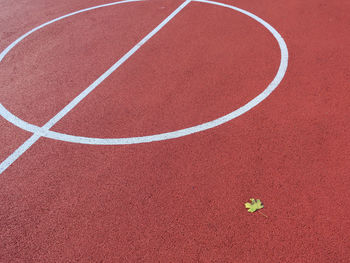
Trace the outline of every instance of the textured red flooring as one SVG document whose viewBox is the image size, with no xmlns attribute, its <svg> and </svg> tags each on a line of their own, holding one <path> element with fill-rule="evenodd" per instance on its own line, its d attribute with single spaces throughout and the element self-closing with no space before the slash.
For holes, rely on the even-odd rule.
<svg viewBox="0 0 350 263">
<path fill-rule="evenodd" d="M 247 10 L 266 20 L 281 33 L 287 44 L 290 56 L 287 73 L 281 84 L 266 100 L 244 115 L 214 129 L 173 140 L 128 146 L 93 146 L 73 144 L 42 138 L 0 176 L 0 262 L 298 262 L 350 262 L 350 256 L 350 190 L 350 150 L 349 135 L 350 65 L 349 4 L 346 0 L 334 1 L 315 0 L 251 1 L 224 1 Z M 279 54 L 273 38 L 247 17 L 220 8 L 193 2 L 52 129 L 77 135 L 111 137 L 148 134 L 181 128 L 207 121 L 231 111 L 261 91 L 272 78 L 279 61 Z M 20 117 L 36 124 L 43 124 L 158 24 L 179 5 L 182 1 L 146 1 L 102 9 L 63 21 L 35 34 L 13 50 L 10 56 L 0 64 L 0 102 Z M 37 0 L 33 1 L 0 1 L 0 50 L 32 28 L 57 16 L 105 2 L 99 1 L 68 1 Z M 4 159 L 30 135 L 1 119 L 0 124 L 0 160 Z M 247 213 L 244 204 L 250 197 L 261 198 L 265 205 L 263 211 L 268 217 Z M 104 31 L 106 27 L 113 28 L 113 33 Z"/>
<path fill-rule="evenodd" d="M 82 13 L 65 19 L 48 26 L 34 33 L 23 41 L 3 60 L 1 76 L 6 89 L 1 89 L 0 93 L 2 104 L 19 117 L 31 123 L 42 126 L 74 98 L 92 83 L 148 33 L 171 13 L 181 2 L 173 1 L 165 8 L 159 8 L 163 5 L 158 1 L 148 3 L 144 2 L 126 3 Z M 58 16 L 51 16 L 50 20 Z M 68 12 L 58 14 L 63 15 Z"/>
<path fill-rule="evenodd" d="M 172 131 L 189 127 L 213 120 L 229 113 L 245 104 L 264 90 L 273 79 L 278 69 L 280 58 L 278 43 L 269 32 L 253 20 L 242 14 L 236 14 L 231 10 L 217 8 L 199 3 L 191 3 L 162 30 L 143 47 L 141 52 L 135 54 L 118 70 L 96 89 L 93 96 L 88 97 L 63 120 L 55 126 L 54 130 L 71 134 L 93 137 L 126 137 L 148 135 Z"/>
</svg>

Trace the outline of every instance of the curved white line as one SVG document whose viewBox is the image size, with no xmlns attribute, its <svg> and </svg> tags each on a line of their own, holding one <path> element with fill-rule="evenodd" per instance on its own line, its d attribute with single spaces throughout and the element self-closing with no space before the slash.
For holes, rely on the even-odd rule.
<svg viewBox="0 0 350 263">
<path fill-rule="evenodd" d="M 37 126 L 27 123 L 11 113 L 4 107 L 0 103 L 0 113 L 5 115 L 6 119 L 21 126 L 34 133 L 31 137 L 27 140 L 0 164 L 0 175 L 25 152 L 41 137 L 49 133 L 49 129 L 54 125 L 70 111 L 102 82 L 120 66 L 144 44 L 161 29 L 178 13 L 187 5 L 192 1 L 190 0 L 186 0 L 174 11 L 130 50 L 111 67 L 87 88 L 82 92 L 52 118 L 41 128 Z M 93 7 L 69 14 L 71 15 L 98 8 L 99 7 Z M 130 1 L 118 2 L 114 3 L 114 4 L 134 1 L 136 0 L 128 0 Z M 12 49 L 19 41 L 15 41 L 12 45 Z M 19 38 L 22 39 L 30 34 L 28 33 Z M 4 52 L 9 52 L 11 48 L 7 48 Z M 100 7 L 109 6 L 113 4 L 99 6 Z M 61 19 L 70 16 L 68 15 L 59 18 Z M 37 30 L 43 27 L 44 26 L 38 26 Z M 52 23 L 52 21 L 45 24 L 46 25 Z M 30 31 L 34 32 L 35 30 Z"/>
<path fill-rule="evenodd" d="M 199 0 L 191 0 L 193 1 L 216 5 L 228 8 L 244 14 L 250 17 L 258 22 L 268 29 L 278 42 L 281 52 L 281 62 L 277 74 L 273 80 L 263 92 L 246 104 L 238 109 L 224 116 L 209 122 L 195 126 L 171 132 L 147 136 L 124 138 L 93 138 L 70 135 L 56 132 L 48 130 L 54 125 L 47 125 L 40 127 L 30 124 L 16 117 L 0 104 L 0 113 L 4 118 L 18 127 L 27 131 L 39 134 L 44 137 L 64 141 L 75 143 L 101 145 L 117 145 L 142 143 L 172 139 L 188 135 L 218 126 L 235 118 L 245 113 L 257 105 L 270 95 L 276 88 L 284 77 L 288 64 L 288 50 L 285 42 L 279 33 L 270 25 L 262 19 L 251 13 L 242 9 L 229 5 L 213 1 Z M 52 23 L 67 17 L 90 10 L 98 8 L 117 4 L 121 3 L 138 1 L 140 0 L 127 0 L 125 1 L 117 2 L 81 10 L 58 18 L 44 24 L 30 31 L 18 39 L 0 54 L 0 60 L 21 40 L 37 30 Z"/>
</svg>

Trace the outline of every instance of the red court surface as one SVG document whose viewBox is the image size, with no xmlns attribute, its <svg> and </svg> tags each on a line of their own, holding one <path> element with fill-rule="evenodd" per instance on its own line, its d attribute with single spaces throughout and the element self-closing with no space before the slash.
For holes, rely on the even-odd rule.
<svg viewBox="0 0 350 263">
<path fill-rule="evenodd" d="M 266 99 L 240 116 L 213 128 L 173 139 L 125 145 L 93 145 L 57 140 L 49 137 L 46 128 L 62 134 L 95 138 L 126 138 L 168 133 L 207 123 L 232 112 L 251 101 L 266 89 L 274 78 L 282 60 L 279 44 L 267 29 L 247 15 L 222 6 L 196 1 L 187 2 L 175 0 L 147 0 L 116 4 L 76 14 L 41 28 L 20 41 L 0 62 L 0 104 L 16 117 L 32 125 L 44 128 L 34 134 L 0 117 L 0 262 L 231 262 L 235 263 L 276 262 L 350 262 L 350 177 L 349 108 L 350 102 L 350 3 L 346 1 L 309 0 L 217 1 L 243 9 L 266 21 L 282 36 L 289 50 L 288 67 L 280 84 Z M 18 1 L 0 0 L 0 53 L 27 32 L 51 20 L 76 11 L 109 3 L 101 0 L 22 0 Z M 137 48 L 124 62 L 56 123 L 47 127 L 52 118 L 136 46 Z M 243 204 L 253 197 L 263 200 L 265 217 L 258 213 L 248 213 Z M 163 26 L 141 46 L 137 46 L 140 41 L 159 26 Z M 177 13 L 165 25 L 161 24 L 178 9 Z"/>
</svg>

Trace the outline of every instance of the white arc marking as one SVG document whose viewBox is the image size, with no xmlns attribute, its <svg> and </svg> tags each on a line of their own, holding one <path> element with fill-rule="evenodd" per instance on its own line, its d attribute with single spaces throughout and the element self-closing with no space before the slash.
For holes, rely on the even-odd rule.
<svg viewBox="0 0 350 263">
<path fill-rule="evenodd" d="M 143 45 L 160 30 L 177 14 L 187 5 L 191 2 L 191 0 L 187 0 L 183 3 L 154 29 L 128 52 L 94 82 L 86 89 L 75 98 L 66 106 L 43 126 L 38 132 L 38 130 L 26 141 L 6 159 L 0 164 L 0 175 L 16 160 L 27 150 L 41 137 L 48 132 L 51 127 L 52 127 L 59 121 L 68 113 L 91 92 L 100 84 L 110 75 L 117 69 L 129 58 Z M 83 12 L 101 7 L 110 6 L 110 5 L 128 2 L 138 1 L 140 0 L 128 0 L 126 1 L 118 2 L 90 8 L 78 11 L 61 17 L 53 20 L 38 27 L 30 31 L 18 39 L 14 42 L 0 54 L 0 62 L 6 54 L 16 45 L 23 39 L 35 31 L 47 25 L 67 17 L 73 15 Z M 0 110 L 5 108 L 1 105 Z"/>
<path fill-rule="evenodd" d="M 36 141 L 41 137 L 45 137 L 68 142 L 84 144 L 103 145 L 120 145 L 144 143 L 172 139 L 192 134 L 216 127 L 220 125 L 236 118 L 247 112 L 256 106 L 269 96 L 277 87 L 282 80 L 286 72 L 288 64 L 288 51 L 287 46 L 281 35 L 269 24 L 257 16 L 249 12 L 231 5 L 205 0 L 191 0 L 195 1 L 227 8 L 244 14 L 258 22 L 268 30 L 277 41 L 280 49 L 281 59 L 279 68 L 274 78 L 264 91 L 258 95 L 246 104 L 238 108 L 226 115 L 211 121 L 195 126 L 170 132 L 146 136 L 123 138 L 93 138 L 77 136 L 56 132 L 48 130 L 57 122 L 74 107 L 85 97 L 90 93 L 89 88 L 75 99 L 45 125 L 41 127 L 28 123 L 9 112 L 4 106 L 0 104 L 0 115 L 16 126 L 24 130 L 34 133 L 34 135 L 29 139 L 8 158 L 0 165 L 0 174 L 15 160 L 31 146 Z M 140 1 L 138 0 L 126 0 L 109 4 L 93 7 L 75 12 L 50 21 L 30 31 L 18 39 L 7 48 L 0 54 L 0 60 L 18 43 L 24 38 L 39 29 L 45 26 L 64 18 L 83 12 L 101 7 L 122 3 Z M 164 26 L 164 22 L 167 23 L 170 19 L 190 2 L 190 0 L 185 2 L 157 27 Z M 104 80 L 110 73 L 106 72 L 106 77 L 102 76 L 91 85 L 98 84 Z M 124 57 L 127 59 L 132 55 L 127 53 Z M 149 35 L 153 36 L 156 32 L 152 31 Z M 116 66 L 114 70 L 120 66 L 117 61 Z M 136 51 L 139 47 L 136 46 Z"/>
</svg>

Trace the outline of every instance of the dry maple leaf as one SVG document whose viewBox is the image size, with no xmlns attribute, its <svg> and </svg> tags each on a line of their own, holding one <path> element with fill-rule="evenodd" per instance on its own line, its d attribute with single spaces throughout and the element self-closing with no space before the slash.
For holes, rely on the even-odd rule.
<svg viewBox="0 0 350 263">
<path fill-rule="evenodd" d="M 248 208 L 248 212 L 252 212 L 251 213 L 255 212 L 255 211 L 263 208 L 264 207 L 261 201 L 259 200 L 261 199 L 254 200 L 256 199 L 252 198 L 250 199 L 251 203 L 245 203 L 245 207 Z"/>
</svg>

